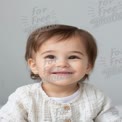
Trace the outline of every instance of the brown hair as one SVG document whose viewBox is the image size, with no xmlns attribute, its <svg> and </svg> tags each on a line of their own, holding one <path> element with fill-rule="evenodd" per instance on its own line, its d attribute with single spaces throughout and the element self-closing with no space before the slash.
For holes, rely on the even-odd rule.
<svg viewBox="0 0 122 122">
<path fill-rule="evenodd" d="M 92 67 L 92 69 L 93 69 L 97 55 L 97 47 L 96 42 L 94 38 L 88 31 L 81 29 L 78 28 L 73 26 L 65 25 L 61 25 L 58 24 L 54 25 L 50 25 L 39 28 L 32 32 L 28 38 L 26 46 L 25 58 L 27 62 L 29 60 L 27 59 L 33 58 L 33 54 L 37 52 L 42 44 L 49 39 L 55 36 L 58 36 L 59 38 L 60 39 L 56 41 L 59 41 L 64 40 L 70 38 L 74 36 L 79 37 L 80 37 L 85 46 L 89 61 Z M 30 75 L 32 79 L 41 79 L 40 77 L 32 72 L 31 73 Z M 84 81 L 87 77 L 88 79 L 88 75 L 86 74 L 83 79 L 80 80 Z"/>
</svg>

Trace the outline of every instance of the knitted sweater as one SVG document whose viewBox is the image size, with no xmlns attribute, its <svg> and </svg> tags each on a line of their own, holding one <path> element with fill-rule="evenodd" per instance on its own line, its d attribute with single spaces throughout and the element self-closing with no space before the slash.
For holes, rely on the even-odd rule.
<svg viewBox="0 0 122 122">
<path fill-rule="evenodd" d="M 51 99 L 45 92 L 42 88 L 41 85 L 42 81 L 41 83 L 36 83 L 20 87 L 14 93 L 10 95 L 7 103 L 1 108 L 0 113 L 0 122 L 122 122 L 122 119 L 118 116 L 118 112 L 116 110 L 114 106 L 112 106 L 110 99 L 107 97 L 99 90 L 93 86 L 87 83 L 79 83 L 80 87 L 80 95 L 79 95 L 69 102 L 67 103 L 60 103 L 56 101 Z"/>
</svg>

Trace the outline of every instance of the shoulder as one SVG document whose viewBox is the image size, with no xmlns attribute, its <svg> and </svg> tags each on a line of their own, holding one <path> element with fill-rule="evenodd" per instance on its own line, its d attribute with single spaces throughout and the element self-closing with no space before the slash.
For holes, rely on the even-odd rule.
<svg viewBox="0 0 122 122">
<path fill-rule="evenodd" d="M 98 88 L 94 85 L 88 82 L 82 82 L 84 83 L 80 83 L 81 86 L 85 91 L 90 92 L 88 91 L 93 92 L 99 92 L 97 91 L 102 92 L 102 90 Z"/>
<path fill-rule="evenodd" d="M 90 111 L 93 110 L 95 115 L 97 115 L 102 109 L 104 105 L 105 107 L 106 103 L 109 107 L 111 104 L 111 99 L 105 95 L 103 91 L 95 86 L 89 83 L 81 83 L 81 86 L 83 86 L 83 94 L 82 95 L 85 102 L 85 104 L 88 104 L 86 105 L 90 107 L 88 108 Z"/>
<path fill-rule="evenodd" d="M 25 121 L 25 118 L 27 118 L 29 110 L 30 110 L 32 101 L 34 99 L 32 99 L 34 95 L 35 94 L 33 94 L 31 98 L 30 95 L 31 94 L 35 92 L 36 88 L 37 90 L 39 86 L 39 83 L 33 83 L 35 84 L 31 84 L 23 86 L 22 86 L 16 89 L 15 92 L 12 93 L 8 98 L 8 100 L 4 106 L 3 105 L 0 111 L 0 122 L 1 120 L 6 121 L 17 121 L 15 122 Z"/>
<path fill-rule="evenodd" d="M 26 98 L 31 95 L 35 93 L 33 92 L 36 92 L 36 89 L 37 91 L 40 85 L 40 83 L 32 83 L 34 84 L 30 84 L 19 87 L 9 96 L 9 99 L 17 99 L 15 100 L 19 99 L 17 100 L 21 99 Z"/>
<path fill-rule="evenodd" d="M 80 84 L 83 86 L 83 92 L 87 98 L 88 96 L 89 100 L 90 98 L 96 100 L 97 102 L 101 102 L 108 98 L 101 89 L 97 88 L 95 85 L 88 83 L 84 83 L 86 82 Z"/>
<path fill-rule="evenodd" d="M 17 88 L 16 91 L 16 92 L 19 91 L 27 91 L 36 90 L 40 85 L 40 83 L 33 83 L 31 84 L 25 85 Z"/>
</svg>

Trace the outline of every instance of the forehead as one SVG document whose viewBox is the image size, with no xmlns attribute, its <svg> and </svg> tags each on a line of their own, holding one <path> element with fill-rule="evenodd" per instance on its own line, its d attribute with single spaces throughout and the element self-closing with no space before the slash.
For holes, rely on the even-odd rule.
<svg viewBox="0 0 122 122">
<path fill-rule="evenodd" d="M 67 39 L 61 40 L 60 41 L 58 37 L 53 37 L 47 40 L 47 41 L 43 43 L 39 49 L 39 51 L 45 51 L 49 50 L 62 51 L 60 52 L 66 51 L 64 52 L 69 51 L 73 51 L 77 50 L 81 51 L 85 53 L 86 50 L 83 42 L 84 40 L 78 37 L 72 37 Z"/>
</svg>

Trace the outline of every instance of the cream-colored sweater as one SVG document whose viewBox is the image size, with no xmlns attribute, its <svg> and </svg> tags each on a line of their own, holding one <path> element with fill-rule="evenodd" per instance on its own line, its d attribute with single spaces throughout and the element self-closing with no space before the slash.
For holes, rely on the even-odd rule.
<svg viewBox="0 0 122 122">
<path fill-rule="evenodd" d="M 0 113 L 0 122 L 122 122 L 122 120 L 119 116 L 117 111 L 116 111 L 115 107 L 112 106 L 110 99 L 105 96 L 102 92 L 93 86 L 87 83 L 79 83 L 80 85 L 80 95 L 74 99 L 67 103 L 60 103 L 53 100 L 49 97 L 47 95 L 43 90 L 41 86 L 41 83 L 35 83 L 29 85 L 23 86 L 17 89 L 14 93 L 10 95 L 7 103 L 1 108 Z"/>
</svg>

